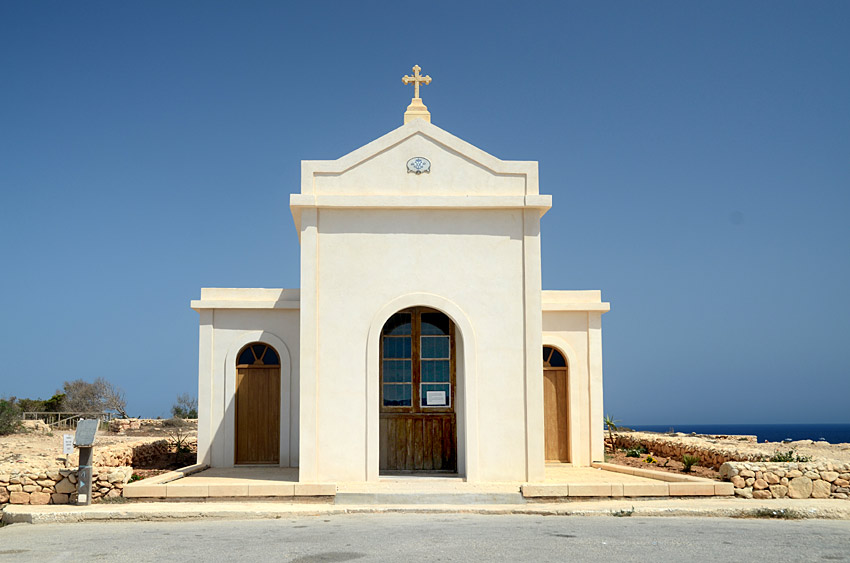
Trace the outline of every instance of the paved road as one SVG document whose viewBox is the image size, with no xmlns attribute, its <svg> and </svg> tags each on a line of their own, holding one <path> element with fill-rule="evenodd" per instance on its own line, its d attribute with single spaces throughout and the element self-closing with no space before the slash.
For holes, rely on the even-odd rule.
<svg viewBox="0 0 850 563">
<path fill-rule="evenodd" d="M 383 515 L 351 515 L 270 520 L 143 522 L 117 522 L 39 525 L 15 524 L 0 529 L 0 561 L 132 561 L 274 561 L 309 562 L 384 561 L 389 562 L 436 561 L 635 561 L 654 563 L 660 561 L 745 561 L 749 562 L 850 561 L 850 522 L 815 520 L 795 521 L 706 518 L 563 517 L 472 515 L 444 515 L 387 514 Z"/>
</svg>

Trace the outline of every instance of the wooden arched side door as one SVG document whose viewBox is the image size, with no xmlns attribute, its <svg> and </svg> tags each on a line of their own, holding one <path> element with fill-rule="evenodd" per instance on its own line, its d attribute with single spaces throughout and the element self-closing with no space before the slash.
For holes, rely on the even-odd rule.
<svg viewBox="0 0 850 563">
<path fill-rule="evenodd" d="M 544 370 L 544 421 L 545 443 L 545 461 L 569 462 L 569 409 L 568 368 L 563 354 L 555 348 L 550 346 L 543 346 Z"/>
<path fill-rule="evenodd" d="M 281 369 L 279 355 L 272 347 L 263 343 L 254 343 L 246 346 L 237 357 L 235 404 L 235 464 L 278 464 L 280 460 L 280 377 Z"/>
<path fill-rule="evenodd" d="M 441 312 L 430 308 L 416 307 L 401 311 L 393 315 L 385 324 L 382 331 L 380 355 L 380 460 L 379 467 L 381 471 L 430 471 L 457 472 L 457 434 L 455 381 L 456 377 L 455 326 L 449 317 Z"/>
</svg>

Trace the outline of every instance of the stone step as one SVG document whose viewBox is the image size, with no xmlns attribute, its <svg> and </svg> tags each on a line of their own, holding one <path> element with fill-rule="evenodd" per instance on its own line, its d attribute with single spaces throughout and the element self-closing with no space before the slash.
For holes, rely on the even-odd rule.
<svg viewBox="0 0 850 563">
<path fill-rule="evenodd" d="M 458 505 L 481 504 L 525 504 L 526 500 L 521 493 L 499 492 L 440 492 L 436 493 L 390 492 L 337 492 L 335 499 L 335 505 Z"/>
<path fill-rule="evenodd" d="M 519 493 L 373 493 L 337 493 L 334 504 L 341 505 L 366 505 L 375 504 L 379 505 L 396 504 L 449 504 L 453 505 L 470 504 L 526 504 L 525 498 Z"/>
</svg>

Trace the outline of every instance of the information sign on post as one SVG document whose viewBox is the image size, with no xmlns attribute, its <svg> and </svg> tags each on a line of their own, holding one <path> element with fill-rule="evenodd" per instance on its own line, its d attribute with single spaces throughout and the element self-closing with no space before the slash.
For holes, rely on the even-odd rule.
<svg viewBox="0 0 850 563">
<path fill-rule="evenodd" d="M 74 436 L 71 434 L 63 434 L 63 454 L 68 455 L 73 453 L 74 449 Z"/>
<path fill-rule="evenodd" d="M 99 422 L 97 419 L 91 420 L 83 419 L 78 422 L 74 441 L 76 446 L 80 449 L 79 460 L 79 465 L 77 477 L 78 492 L 77 505 L 91 505 L 93 445 Z"/>
</svg>

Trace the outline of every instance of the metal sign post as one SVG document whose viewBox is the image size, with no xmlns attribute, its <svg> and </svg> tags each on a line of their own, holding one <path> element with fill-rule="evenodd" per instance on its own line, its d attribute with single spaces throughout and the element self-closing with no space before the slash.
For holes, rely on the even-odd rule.
<svg viewBox="0 0 850 563">
<path fill-rule="evenodd" d="M 75 436 L 74 445 L 80 450 L 79 455 L 79 466 L 77 476 L 77 488 L 78 492 L 77 501 L 77 505 L 83 505 L 87 506 L 91 504 L 92 476 L 93 445 L 99 422 L 98 420 L 87 420 L 83 419 L 78 422 Z"/>
</svg>

